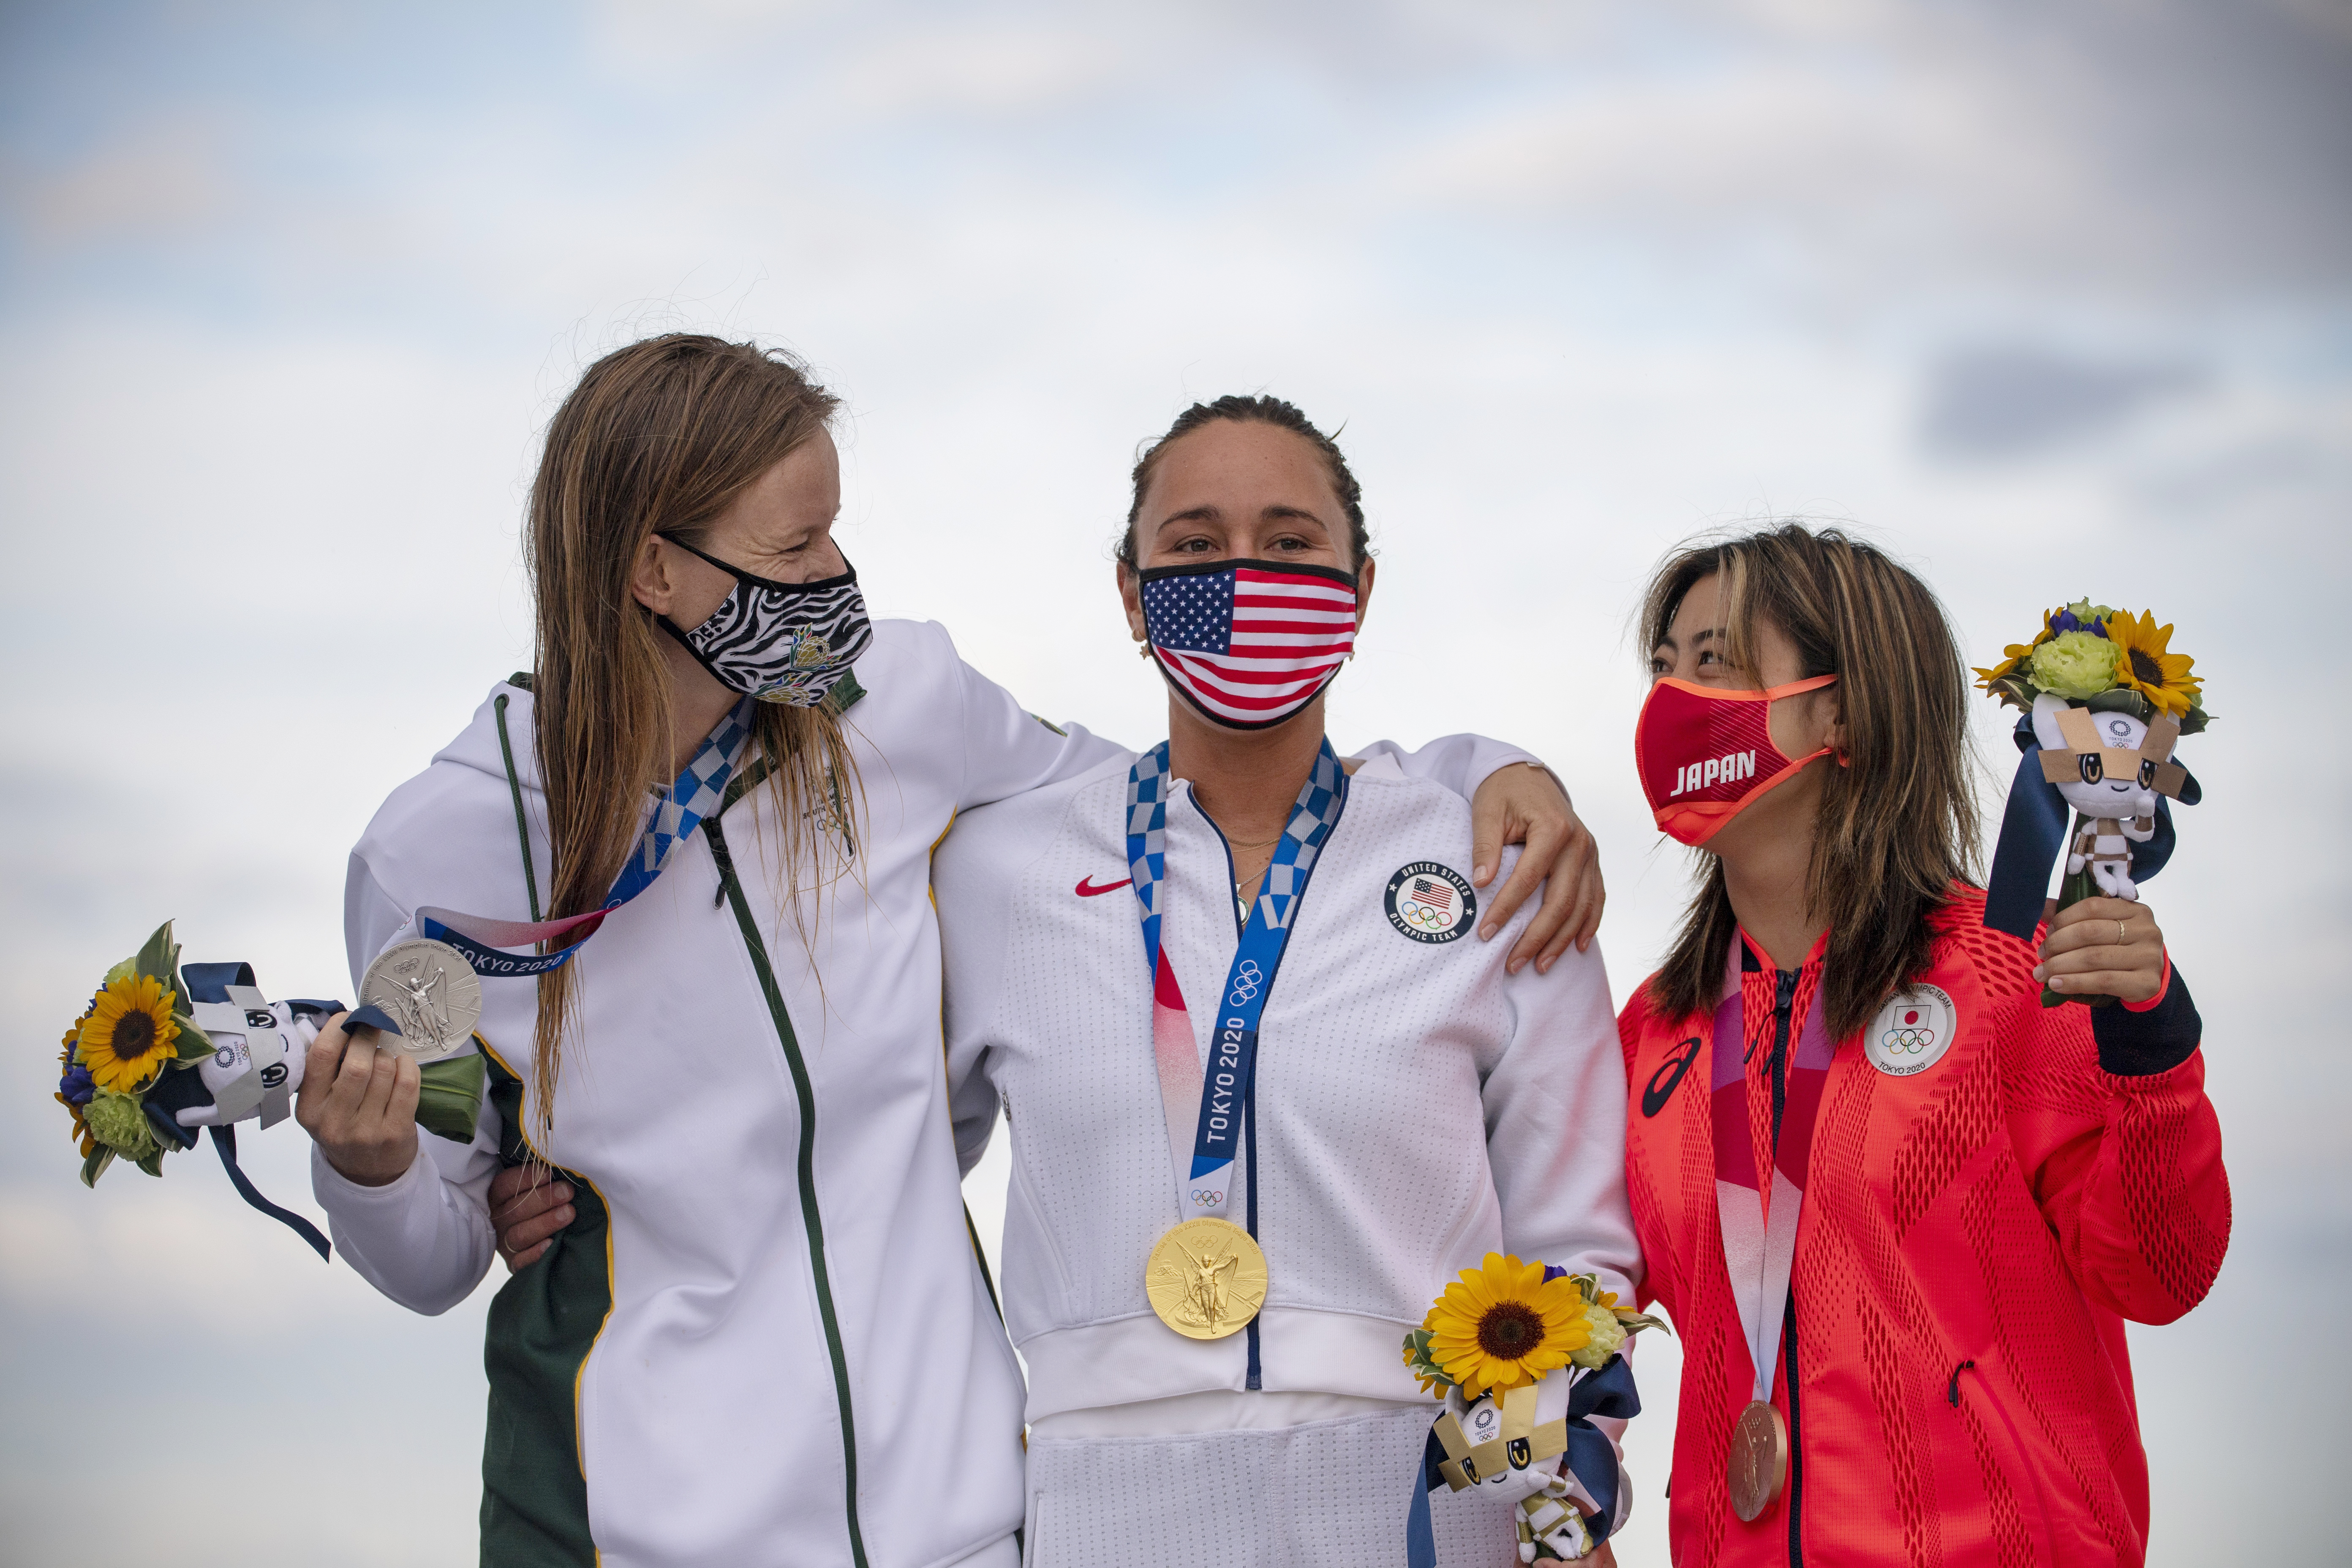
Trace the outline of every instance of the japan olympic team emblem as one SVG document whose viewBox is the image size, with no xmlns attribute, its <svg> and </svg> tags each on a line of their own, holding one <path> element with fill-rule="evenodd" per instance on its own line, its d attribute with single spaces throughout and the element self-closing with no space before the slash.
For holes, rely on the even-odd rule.
<svg viewBox="0 0 2352 1568">
<path fill-rule="evenodd" d="M 1879 1008 L 1863 1036 L 1864 1052 L 1874 1068 L 1895 1078 L 1912 1076 L 1933 1065 L 1949 1049 L 1956 1033 L 1957 1012 L 1949 994 L 1935 985 L 1921 984 L 1910 991 L 1895 994 Z"/>
<path fill-rule="evenodd" d="M 1384 909 L 1394 929 L 1416 942 L 1440 943 L 1454 941 L 1473 926 L 1477 899 L 1469 882 L 1452 868 L 1434 862 L 1413 862 L 1400 868 L 1391 878 L 1384 893 Z"/>
</svg>

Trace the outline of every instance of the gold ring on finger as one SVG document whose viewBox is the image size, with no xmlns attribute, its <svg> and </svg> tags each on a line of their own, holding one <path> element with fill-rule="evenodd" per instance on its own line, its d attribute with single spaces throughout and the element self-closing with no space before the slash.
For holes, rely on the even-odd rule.
<svg viewBox="0 0 2352 1568">
<path fill-rule="evenodd" d="M 2125 920 L 2119 918 L 2117 921 L 2118 929 L 2118 945 L 2128 945 L 2128 934 Z"/>
</svg>

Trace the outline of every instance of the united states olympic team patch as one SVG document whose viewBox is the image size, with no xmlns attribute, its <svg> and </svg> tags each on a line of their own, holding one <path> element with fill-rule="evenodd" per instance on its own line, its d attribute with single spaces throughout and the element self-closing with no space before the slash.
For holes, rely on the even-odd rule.
<svg viewBox="0 0 2352 1568">
<path fill-rule="evenodd" d="M 1912 1076 L 1933 1065 L 1949 1049 L 1956 1033 L 1957 1012 L 1949 994 L 1935 985 L 1921 984 L 1910 991 L 1896 994 L 1881 1005 L 1863 1037 L 1864 1050 L 1872 1066 L 1884 1074 L 1898 1077 Z"/>
<path fill-rule="evenodd" d="M 1402 867 L 1392 875 L 1384 893 L 1384 909 L 1394 928 L 1415 942 L 1438 943 L 1452 942 L 1472 928 L 1477 901 L 1470 883 L 1452 868 L 1434 862 L 1413 862 Z"/>
</svg>

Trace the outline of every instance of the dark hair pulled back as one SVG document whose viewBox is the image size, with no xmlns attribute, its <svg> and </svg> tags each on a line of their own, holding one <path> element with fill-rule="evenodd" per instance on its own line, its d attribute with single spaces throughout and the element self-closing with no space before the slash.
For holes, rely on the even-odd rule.
<svg viewBox="0 0 2352 1568">
<path fill-rule="evenodd" d="M 1229 395 L 1206 403 L 1195 403 L 1179 415 L 1165 433 L 1140 452 L 1133 469 L 1130 510 L 1118 550 L 1118 559 L 1131 570 L 1139 566 L 1136 530 L 1143 498 L 1157 464 L 1172 443 L 1203 426 L 1221 421 L 1270 425 L 1295 433 L 1313 446 L 1327 467 L 1334 490 L 1349 523 L 1351 562 L 1359 571 L 1369 555 L 1369 536 L 1361 503 L 1361 488 L 1334 439 L 1320 429 L 1295 405 L 1274 396 Z"/>
</svg>

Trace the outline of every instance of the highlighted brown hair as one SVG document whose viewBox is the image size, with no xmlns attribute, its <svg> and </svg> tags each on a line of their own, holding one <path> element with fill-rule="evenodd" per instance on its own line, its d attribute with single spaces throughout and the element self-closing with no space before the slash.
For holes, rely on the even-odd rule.
<svg viewBox="0 0 2352 1568">
<path fill-rule="evenodd" d="M 536 598 L 535 739 L 551 849 L 549 919 L 597 909 L 641 837 L 651 790 L 671 782 L 671 706 L 656 618 L 632 595 L 631 569 L 646 539 L 656 531 L 697 544 L 732 500 L 776 463 L 824 429 L 838 403 L 788 353 L 682 332 L 647 339 L 609 353 L 590 366 L 552 419 L 530 497 L 526 551 Z M 783 837 L 784 900 L 798 912 L 796 878 L 815 821 L 851 810 L 856 773 L 833 708 L 754 703 L 752 735 Z M 593 963 L 593 945 L 578 959 L 541 977 L 534 1045 L 534 1121 L 547 1128 L 579 963 Z"/>
<path fill-rule="evenodd" d="M 1864 1026 L 1882 1002 L 1930 964 L 1928 917 L 1972 871 L 1980 820 L 1970 784 L 1967 680 L 1958 649 L 1939 601 L 1916 576 L 1877 549 L 1837 531 L 1791 523 L 1682 548 L 1657 569 L 1644 595 L 1640 626 L 1644 654 L 1660 645 L 1689 589 L 1720 573 L 1731 667 L 1753 673 L 1756 626 L 1767 621 L 1797 647 L 1804 678 L 1836 673 L 1849 763 L 1826 778 L 1806 884 L 1807 910 L 1829 925 L 1822 993 L 1832 1038 L 1843 1040 Z M 1716 1006 L 1736 925 L 1719 858 L 1700 850 L 1699 884 L 1668 955 L 1648 987 L 1654 1014 L 1677 1020 Z"/>
</svg>

